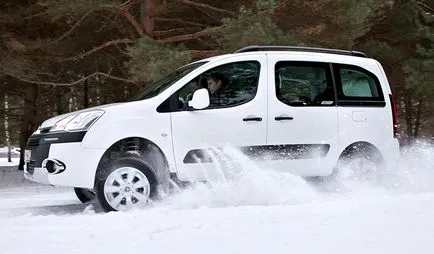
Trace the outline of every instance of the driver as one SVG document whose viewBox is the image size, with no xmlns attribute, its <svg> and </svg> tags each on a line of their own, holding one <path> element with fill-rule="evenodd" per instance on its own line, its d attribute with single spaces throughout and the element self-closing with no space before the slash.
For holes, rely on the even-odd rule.
<svg viewBox="0 0 434 254">
<path fill-rule="evenodd" d="M 210 96 L 210 105 L 213 106 L 224 104 L 225 102 L 228 98 L 228 93 L 227 95 L 228 90 L 227 83 L 223 76 L 219 73 L 212 73 L 207 79 L 207 88 L 209 92 Z"/>
</svg>

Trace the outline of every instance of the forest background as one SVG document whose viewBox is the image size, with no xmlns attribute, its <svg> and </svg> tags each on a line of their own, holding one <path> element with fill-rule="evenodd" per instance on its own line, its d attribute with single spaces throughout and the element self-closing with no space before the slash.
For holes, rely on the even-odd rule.
<svg viewBox="0 0 434 254">
<path fill-rule="evenodd" d="M 383 64 L 397 102 L 400 124 L 401 144 L 411 144 L 414 140 L 425 139 L 434 140 L 434 0 L 428 0 L 242 0 L 237 1 L 221 0 L 35 0 L 2 0 L 0 4 L 0 137 L 0 147 L 10 145 L 24 147 L 28 138 L 44 119 L 60 114 L 97 105 L 127 100 L 141 89 L 162 76 L 180 66 L 195 60 L 219 54 L 232 52 L 247 45 L 285 45 L 323 47 L 363 51 L 370 57 L 375 58 Z"/>
</svg>

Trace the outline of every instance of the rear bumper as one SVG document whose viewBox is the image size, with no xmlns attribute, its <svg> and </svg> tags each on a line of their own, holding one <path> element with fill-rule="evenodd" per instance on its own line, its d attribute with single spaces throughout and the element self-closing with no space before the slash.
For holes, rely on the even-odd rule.
<svg viewBox="0 0 434 254">
<path fill-rule="evenodd" d="M 47 135 L 31 136 L 27 150 L 31 151 L 30 158 L 27 158 L 24 172 L 24 176 L 28 179 L 39 183 L 59 186 L 89 188 L 93 188 L 96 170 L 100 159 L 105 151 L 104 149 L 86 149 L 81 146 L 81 139 L 85 136 L 66 136 L 57 140 L 52 137 L 47 138 Z M 59 172 L 49 173 L 48 164 L 44 165 L 43 161 L 47 159 L 56 160 L 64 164 L 65 168 Z M 39 138 L 39 143 L 34 140 Z"/>
</svg>

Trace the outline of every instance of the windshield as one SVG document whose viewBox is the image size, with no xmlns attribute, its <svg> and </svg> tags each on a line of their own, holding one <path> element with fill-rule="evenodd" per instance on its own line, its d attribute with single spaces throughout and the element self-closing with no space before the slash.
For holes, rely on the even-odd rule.
<svg viewBox="0 0 434 254">
<path fill-rule="evenodd" d="M 181 67 L 175 71 L 171 73 L 159 80 L 147 86 L 137 95 L 132 98 L 131 101 L 142 100 L 151 98 L 161 93 L 177 81 L 195 69 L 207 62 L 198 62 Z"/>
</svg>

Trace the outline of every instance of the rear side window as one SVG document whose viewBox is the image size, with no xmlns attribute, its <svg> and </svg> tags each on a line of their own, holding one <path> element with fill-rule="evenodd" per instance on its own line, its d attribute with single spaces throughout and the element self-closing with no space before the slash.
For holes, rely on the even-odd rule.
<svg viewBox="0 0 434 254">
<path fill-rule="evenodd" d="M 370 105 L 385 106 L 384 98 L 379 80 L 374 74 L 362 68 L 357 66 L 334 64 L 334 67 L 337 84 L 338 100 L 339 105 Z"/>
<path fill-rule="evenodd" d="M 279 100 L 284 103 L 291 106 L 331 106 L 335 105 L 335 99 L 333 84 L 331 76 L 330 68 L 328 63 L 308 62 L 300 62 L 286 61 L 284 62 L 278 62 L 275 67 L 275 77 L 276 95 Z"/>
</svg>

